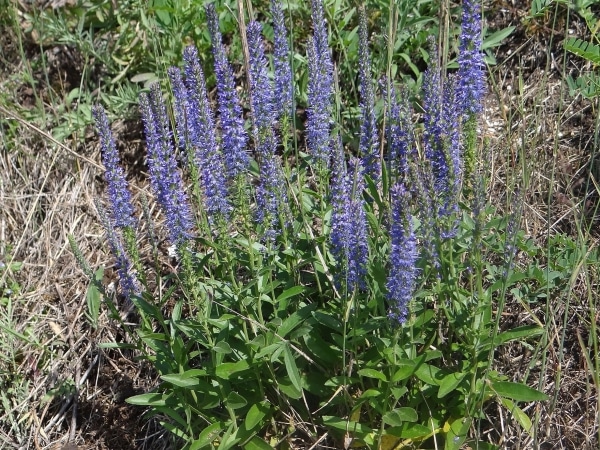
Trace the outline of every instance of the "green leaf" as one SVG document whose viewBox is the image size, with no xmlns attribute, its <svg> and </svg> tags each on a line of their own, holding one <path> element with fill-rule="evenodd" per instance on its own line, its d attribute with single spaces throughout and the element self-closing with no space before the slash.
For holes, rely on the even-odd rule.
<svg viewBox="0 0 600 450">
<path fill-rule="evenodd" d="M 485 38 L 482 43 L 481 49 L 483 50 L 501 45 L 503 40 L 507 38 L 515 29 L 515 26 L 510 26 L 495 32 Z"/>
<path fill-rule="evenodd" d="M 312 312 L 312 314 L 316 321 L 322 325 L 327 327 L 340 334 L 341 334 L 343 330 L 343 326 L 340 320 L 332 316 L 319 311 Z"/>
<path fill-rule="evenodd" d="M 269 404 L 266 400 L 252 405 L 246 415 L 245 422 L 244 422 L 246 429 L 250 431 L 255 429 L 257 426 L 262 427 L 263 419 L 270 413 Z"/>
<path fill-rule="evenodd" d="M 266 346 L 259 351 L 255 356 L 256 359 L 260 359 L 266 356 L 269 356 L 269 358 L 273 363 L 278 358 L 282 351 L 282 348 L 285 343 L 280 341 L 273 344 Z"/>
<path fill-rule="evenodd" d="M 217 342 L 213 348 L 213 349 L 216 353 L 225 354 L 230 354 L 232 351 L 231 346 L 225 341 L 221 341 Z"/>
<path fill-rule="evenodd" d="M 405 422 L 416 422 L 418 419 L 417 411 L 412 408 L 406 407 L 402 407 L 394 410 L 390 411 L 383 416 L 383 420 L 387 425 L 394 426 L 401 426 Z"/>
<path fill-rule="evenodd" d="M 355 433 L 359 436 L 365 436 L 368 434 L 373 432 L 373 429 L 367 426 L 357 422 L 351 421 L 337 417 L 333 416 L 324 416 L 323 421 L 324 425 L 341 431 Z"/>
<path fill-rule="evenodd" d="M 190 437 L 188 434 L 179 427 L 171 423 L 163 421 L 162 422 L 161 420 L 160 425 L 166 429 L 174 435 L 185 441 L 189 441 Z"/>
<path fill-rule="evenodd" d="M 458 450 L 462 448 L 462 445 L 466 439 L 467 433 L 471 425 L 472 421 L 471 419 L 461 418 L 451 422 L 447 422 L 443 429 L 447 431 L 445 443 L 444 450 Z"/>
<path fill-rule="evenodd" d="M 137 82 L 145 83 L 153 81 L 156 81 L 160 78 L 154 73 L 139 73 L 131 77 L 130 81 L 133 83 L 139 83 Z"/>
<path fill-rule="evenodd" d="M 591 42 L 584 41 L 580 39 L 576 38 L 569 38 L 564 41 L 563 45 L 566 50 L 579 56 L 597 65 L 600 64 L 600 46 L 597 45 Z"/>
<path fill-rule="evenodd" d="M 413 361 L 405 360 L 398 363 L 399 368 L 392 377 L 391 381 L 395 383 L 396 382 L 401 381 L 408 378 L 414 374 L 418 366 Z M 423 356 L 421 361 L 421 362 L 425 361 Z"/>
<path fill-rule="evenodd" d="M 320 359 L 328 364 L 334 364 L 341 359 L 342 354 L 340 350 L 329 343 L 319 336 L 315 336 L 308 334 L 303 338 L 307 348 L 312 355 Z"/>
<path fill-rule="evenodd" d="M 216 422 L 203 429 L 198 438 L 190 446 L 190 450 L 198 450 L 202 449 L 207 446 L 211 446 L 209 447 L 212 448 L 212 442 L 218 437 L 225 427 L 224 423 L 220 422 Z"/>
<path fill-rule="evenodd" d="M 498 396 L 518 401 L 544 401 L 550 399 L 547 395 L 537 390 L 520 383 L 501 381 L 491 381 L 491 386 Z"/>
<path fill-rule="evenodd" d="M 530 13 L 533 18 L 543 16 L 552 4 L 554 0 L 533 0 L 531 4 L 531 11 Z"/>
<path fill-rule="evenodd" d="M 242 360 L 234 363 L 229 362 L 227 363 L 223 363 L 217 366 L 215 370 L 215 375 L 218 377 L 226 380 L 230 378 L 233 374 L 247 370 L 249 368 L 249 364 L 246 360 Z"/>
<path fill-rule="evenodd" d="M 232 391 L 231 391 L 227 397 L 227 406 L 233 409 L 233 410 L 245 407 L 247 404 L 247 400 L 242 396 L 236 392 Z"/>
<path fill-rule="evenodd" d="M 406 386 L 402 386 L 398 387 L 394 386 L 395 387 L 391 387 L 390 392 L 393 397 L 396 401 L 400 399 L 402 397 L 408 392 L 408 388 Z"/>
<path fill-rule="evenodd" d="M 466 373 L 452 373 L 447 375 L 441 380 L 440 384 L 440 388 L 438 392 L 438 398 L 442 398 L 455 389 L 459 385 L 466 375 Z"/>
<path fill-rule="evenodd" d="M 381 372 L 374 369 L 369 368 L 365 368 L 358 371 L 358 375 L 368 378 L 373 378 L 378 379 L 382 381 L 387 382 L 387 378 L 386 375 Z"/>
<path fill-rule="evenodd" d="M 98 319 L 101 301 L 101 292 L 99 288 L 101 285 L 103 278 L 104 270 L 101 266 L 94 274 L 94 280 L 90 284 L 87 290 L 86 296 L 86 300 L 88 311 L 89 317 L 93 328 L 97 328 L 98 323 Z"/>
<path fill-rule="evenodd" d="M 153 406 L 154 411 L 161 413 L 178 423 L 181 427 L 182 430 L 186 430 L 188 428 L 188 424 L 186 420 L 181 416 L 179 412 L 174 409 L 170 407 L 164 406 Z"/>
<path fill-rule="evenodd" d="M 166 401 L 170 398 L 167 395 L 158 393 L 146 393 L 127 398 L 125 401 L 130 404 L 134 405 L 143 406 L 166 406 Z"/>
<path fill-rule="evenodd" d="M 239 428 L 236 431 L 234 425 L 230 425 L 226 432 L 223 436 L 219 445 L 219 450 L 227 450 L 234 447 L 241 439 L 238 437 L 236 432 Z"/>
<path fill-rule="evenodd" d="M 179 387 L 190 388 L 198 385 L 200 381 L 198 378 L 188 376 L 188 378 L 182 374 L 170 374 L 166 375 L 161 375 L 161 379 L 174 385 Z"/>
<path fill-rule="evenodd" d="M 306 291 L 306 287 L 302 286 L 294 286 L 282 292 L 278 297 L 277 296 L 276 302 L 280 302 L 287 299 L 298 295 Z"/>
<path fill-rule="evenodd" d="M 302 391 L 300 375 L 293 355 L 289 344 L 286 344 L 284 348 L 284 361 L 288 375 L 293 385 L 298 391 Z"/>
<path fill-rule="evenodd" d="M 415 372 L 415 376 L 424 382 L 433 386 L 437 386 L 441 383 L 438 377 L 440 373 L 440 369 L 432 365 L 427 364 L 423 363 L 425 364 L 420 365 Z"/>
<path fill-rule="evenodd" d="M 515 340 L 538 336 L 544 333 L 544 329 L 536 325 L 527 325 L 519 327 L 506 331 L 499 334 L 493 338 L 493 345 L 495 346 L 499 345 Z M 490 338 L 481 345 L 484 346 L 492 342 L 492 338 Z"/>
<path fill-rule="evenodd" d="M 313 310 L 317 307 L 317 303 L 313 303 L 300 309 L 292 314 L 285 320 L 281 326 L 278 331 L 279 336 L 284 337 L 301 323 L 308 318 Z"/>
<path fill-rule="evenodd" d="M 297 389 L 291 381 L 288 376 L 286 376 L 278 380 L 278 386 L 281 391 L 287 396 L 293 399 L 300 399 L 302 396 L 302 389 Z"/>
<path fill-rule="evenodd" d="M 512 414 L 515 419 L 519 424 L 527 433 L 531 435 L 533 428 L 533 424 L 530 418 L 526 415 L 524 411 L 517 406 L 514 402 L 506 398 L 501 398 L 500 400 L 502 405 Z"/>
<path fill-rule="evenodd" d="M 359 399 L 375 398 L 381 396 L 382 392 L 376 389 L 368 389 L 360 395 Z"/>
<path fill-rule="evenodd" d="M 396 436 L 407 439 L 422 439 L 430 437 L 432 435 L 432 431 L 430 427 L 425 426 L 418 423 L 404 423 L 399 427 L 391 427 L 386 429 L 386 433 L 391 435 Z"/>
<path fill-rule="evenodd" d="M 244 446 L 244 450 L 273 450 L 273 447 L 268 444 L 263 440 L 256 436 L 255 436 Z"/>
</svg>

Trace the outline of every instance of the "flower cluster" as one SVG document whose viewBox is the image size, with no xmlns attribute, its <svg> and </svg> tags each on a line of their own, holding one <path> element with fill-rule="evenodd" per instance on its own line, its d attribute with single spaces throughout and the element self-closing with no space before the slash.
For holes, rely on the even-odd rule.
<svg viewBox="0 0 600 450">
<path fill-rule="evenodd" d="M 141 292 L 141 287 L 134 270 L 132 262 L 123 245 L 121 236 L 118 233 L 111 219 L 100 202 L 96 202 L 97 209 L 100 217 L 101 222 L 105 230 L 106 238 L 114 258 L 122 294 L 127 301 L 130 301 L 133 296 L 139 296 Z"/>
<path fill-rule="evenodd" d="M 286 116 L 293 117 L 293 79 L 292 68 L 290 62 L 290 54 L 287 30 L 285 24 L 285 19 L 280 0 L 271 0 L 271 12 L 273 20 L 274 41 L 273 60 L 273 66 L 275 78 L 275 89 L 277 93 L 275 108 L 278 117 Z"/>
<path fill-rule="evenodd" d="M 102 161 L 106 169 L 105 174 L 109 201 L 111 208 L 111 218 L 115 227 L 134 227 L 136 223 L 134 216 L 134 208 L 132 204 L 130 191 L 128 189 L 124 173 L 121 167 L 118 153 L 106 114 L 103 108 L 99 106 L 94 106 L 92 112 L 98 133 L 100 137 L 100 141 L 102 153 Z"/>
<path fill-rule="evenodd" d="M 359 17 L 359 71 L 361 120 L 360 131 L 359 150 L 366 173 L 376 182 L 381 178 L 381 167 L 379 142 L 375 112 L 375 96 L 373 84 L 371 77 L 371 62 L 369 52 L 367 30 L 366 16 L 364 8 L 360 8 Z"/>
<path fill-rule="evenodd" d="M 193 227 L 192 215 L 187 195 L 184 191 L 182 177 L 177 164 L 172 143 L 172 134 L 170 130 L 168 116 L 159 85 L 156 83 L 151 86 L 150 94 L 142 93 L 140 97 L 140 108 L 145 130 L 148 150 L 148 162 L 151 185 L 166 216 L 166 225 L 171 243 L 179 246 L 188 240 L 192 236 L 190 231 Z"/>
<path fill-rule="evenodd" d="M 308 150 L 318 164 L 327 168 L 331 152 L 329 144 L 332 119 L 333 77 L 333 65 L 328 44 L 327 32 L 322 0 L 312 0 L 312 18 L 314 33 L 307 46 L 308 69 L 309 77 L 307 92 L 308 99 L 307 112 L 307 140 Z"/>
<path fill-rule="evenodd" d="M 461 154 L 461 145 L 459 131 L 459 111 L 456 107 L 456 94 L 454 77 L 449 77 L 442 85 L 441 72 L 437 58 L 437 52 L 432 51 L 430 66 L 425 73 L 423 81 L 424 99 L 424 142 L 425 156 L 430 164 L 433 180 L 433 190 L 436 194 L 436 206 L 434 213 L 440 217 L 447 216 L 457 210 L 458 194 L 461 188 L 462 177 Z"/>
<path fill-rule="evenodd" d="M 367 272 L 368 252 L 368 238 L 367 225 L 363 195 L 364 185 L 362 162 L 356 158 L 351 158 L 347 169 L 342 145 L 339 139 L 332 145 L 334 153 L 333 157 L 334 163 L 332 169 L 331 194 L 332 213 L 331 224 L 331 236 L 332 252 L 340 266 L 341 270 L 338 274 L 337 281 L 338 286 L 345 286 L 349 292 L 365 287 L 365 277 Z"/>
<path fill-rule="evenodd" d="M 339 131 L 331 137 L 334 85 L 332 56 L 329 48 L 323 0 L 311 0 L 313 33 L 307 45 L 308 77 L 306 136 L 307 146 L 325 193 L 328 182 L 331 208 L 330 248 L 338 269 L 335 283 L 347 294 L 366 289 L 371 238 L 366 211 L 372 206 L 373 216 L 388 217 L 389 251 L 389 270 L 386 286 L 390 320 L 401 325 L 407 320 L 409 302 L 414 294 L 418 276 L 417 259 L 419 254 L 411 209 L 418 215 L 423 252 L 431 266 L 439 269 L 440 242 L 454 233 L 453 226 L 445 217 L 457 213 L 464 169 L 460 128 L 480 110 L 483 81 L 478 5 L 472 0 L 465 0 L 458 76 L 443 77 L 433 44 L 430 67 L 423 76 L 423 158 L 419 157 L 412 119 L 412 110 L 405 94 L 399 95 L 391 80 L 382 83 L 387 113 L 384 139 L 388 150 L 386 165 L 382 167 L 365 11 L 360 9 L 359 38 L 360 129 L 359 158 L 351 157 L 347 162 Z M 246 183 L 240 191 L 256 193 L 255 217 L 262 226 L 263 239 L 276 241 L 280 224 L 286 225 L 290 209 L 287 200 L 289 192 L 277 152 L 286 131 L 277 127 L 293 114 L 293 77 L 283 10 L 279 0 L 271 0 L 274 34 L 273 74 L 269 74 L 269 63 L 264 49 L 261 23 L 252 21 L 247 25 L 249 97 L 253 146 L 258 172 L 249 170 L 250 159 L 242 109 L 219 29 L 217 13 L 211 3 L 205 8 L 212 42 L 215 67 L 218 115 L 211 108 L 205 78 L 195 46 L 188 46 L 183 53 L 184 69 L 170 68 L 168 72 L 174 96 L 173 109 L 179 146 L 188 156 L 189 170 L 202 189 L 204 209 L 212 226 L 217 216 L 223 219 L 220 223 L 236 223 L 238 218 L 229 198 L 232 183 Z M 189 243 L 194 225 L 191 209 L 178 165 L 166 107 L 159 85 L 155 84 L 139 97 L 148 148 L 148 163 L 151 185 L 164 214 L 170 241 L 180 248 Z M 131 198 L 104 110 L 96 106 L 93 112 L 101 139 L 111 211 L 110 218 L 100 208 L 110 247 L 116 259 L 123 292 L 128 297 L 139 294 L 139 283 L 127 252 L 134 255 L 135 268 L 139 261 L 126 240 L 126 249 L 119 238 L 135 225 Z M 382 196 L 375 192 L 373 205 L 365 203 L 365 183 L 373 181 L 372 189 L 385 189 L 381 168 L 389 168 L 391 189 Z M 387 234 L 377 229 L 377 237 Z"/>
<path fill-rule="evenodd" d="M 247 150 L 248 137 L 244 127 L 244 122 L 239 98 L 236 88 L 232 70 L 227 58 L 220 31 L 218 18 L 213 2 L 206 5 L 206 13 L 208 28 L 211 36 L 214 61 L 214 70 L 216 79 L 219 117 L 221 125 L 222 139 L 222 148 L 227 174 L 230 179 L 235 179 L 247 170 L 250 160 Z"/>
<path fill-rule="evenodd" d="M 485 65 L 481 48 L 482 43 L 480 2 L 477 0 L 463 0 L 462 27 L 459 43 L 459 52 L 457 60 L 459 66 L 458 75 L 458 88 L 457 103 L 461 112 L 467 117 L 473 115 L 479 114 L 483 108 L 482 100 L 485 93 L 485 75 L 484 73 Z"/>
<path fill-rule="evenodd" d="M 231 209 L 227 197 L 227 189 L 223 157 L 217 144 L 213 112 L 209 104 L 205 79 L 198 57 L 197 49 L 193 46 L 189 46 L 184 50 L 185 78 L 186 90 L 181 91 L 185 98 L 179 99 L 175 90 L 175 104 L 182 103 L 186 109 L 188 133 L 190 142 L 194 149 L 194 162 L 201 175 L 201 180 L 205 201 L 205 208 L 211 223 L 217 218 L 228 220 Z M 176 73 L 172 73 L 175 79 L 179 78 Z"/>
<path fill-rule="evenodd" d="M 251 102 L 254 120 L 254 124 L 257 132 L 271 128 L 276 117 L 275 103 L 272 84 L 267 71 L 267 62 L 262 41 L 262 26 L 259 22 L 253 21 L 248 24 L 247 29 L 247 33 L 249 52 L 249 62 Z"/>
<path fill-rule="evenodd" d="M 417 242 L 412 223 L 412 218 L 409 212 L 410 196 L 403 184 L 399 183 L 392 187 L 390 191 L 392 202 L 392 213 L 390 234 L 391 238 L 390 270 L 386 287 L 388 292 L 387 297 L 390 304 L 390 319 L 398 324 L 402 324 L 406 321 L 408 312 L 408 305 L 414 293 L 418 271 L 416 265 L 418 253 L 417 248 Z"/>
<path fill-rule="evenodd" d="M 273 87 L 267 71 L 267 62 L 262 41 L 262 28 L 259 22 L 250 22 L 247 31 L 249 51 L 250 89 L 252 109 L 254 116 L 254 129 L 260 172 L 260 181 L 257 191 L 257 221 L 266 226 L 265 238 L 275 238 L 276 221 L 284 214 L 282 208 L 287 203 L 283 175 L 275 154 L 278 143 L 273 125 L 276 120 L 276 113 Z"/>
<path fill-rule="evenodd" d="M 404 183 L 408 182 L 410 162 L 415 162 L 417 158 L 414 130 L 412 120 L 412 108 L 409 103 L 406 95 L 401 95 L 399 100 L 396 89 L 392 83 L 388 81 L 384 81 L 382 85 L 389 115 L 387 125 L 387 130 L 390 173 L 399 180 Z"/>
</svg>

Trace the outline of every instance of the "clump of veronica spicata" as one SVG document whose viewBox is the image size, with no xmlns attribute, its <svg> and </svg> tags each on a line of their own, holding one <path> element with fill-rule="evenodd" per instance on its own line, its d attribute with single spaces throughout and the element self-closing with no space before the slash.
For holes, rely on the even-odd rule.
<svg viewBox="0 0 600 450">
<path fill-rule="evenodd" d="M 166 218 L 166 225 L 171 243 L 178 246 L 184 244 L 192 235 L 193 222 L 188 197 L 184 190 L 182 177 L 175 156 L 168 116 L 159 85 L 156 83 L 151 86 L 150 94 L 144 93 L 140 94 L 140 108 L 147 141 L 149 174 L 152 187 Z"/>
<path fill-rule="evenodd" d="M 107 184 L 108 197 L 111 211 L 110 215 L 115 227 L 134 227 L 136 223 L 134 216 L 134 209 L 131 196 L 123 170 L 121 166 L 118 153 L 106 114 L 103 108 L 99 106 L 93 106 L 92 112 L 100 139 L 102 159 L 102 161 L 106 169 L 104 177 L 105 177 Z"/>
<path fill-rule="evenodd" d="M 390 267 L 387 283 L 387 296 L 390 306 L 389 316 L 392 321 L 401 325 L 406 322 L 408 315 L 408 305 L 412 298 L 415 290 L 418 271 L 416 266 L 418 254 L 417 243 L 410 212 L 410 195 L 401 182 L 391 188 L 390 193 L 392 204 L 392 213 L 390 235 L 391 240 Z"/>
<path fill-rule="evenodd" d="M 222 138 L 222 150 L 227 174 L 230 180 L 234 180 L 248 169 L 250 162 L 250 158 L 247 152 L 248 137 L 244 127 L 244 121 L 238 93 L 237 92 L 232 69 L 229 63 L 222 40 L 222 36 L 219 27 L 219 20 L 214 6 L 211 2 L 205 7 L 208 27 L 212 43 L 212 51 L 214 59 L 214 69 L 216 80 L 218 107 Z"/>
<path fill-rule="evenodd" d="M 373 83 L 371 76 L 371 62 L 368 45 L 368 38 L 366 14 L 362 6 L 359 10 L 359 73 L 360 95 L 360 105 L 361 115 L 360 130 L 359 151 L 366 174 L 370 176 L 373 181 L 377 182 L 381 176 L 381 164 L 379 152 L 379 141 L 375 111 L 375 95 Z"/>
</svg>

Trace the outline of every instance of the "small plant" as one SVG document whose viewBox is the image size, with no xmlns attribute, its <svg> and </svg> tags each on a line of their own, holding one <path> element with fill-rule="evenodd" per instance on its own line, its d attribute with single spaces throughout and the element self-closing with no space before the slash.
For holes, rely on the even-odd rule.
<svg viewBox="0 0 600 450">
<path fill-rule="evenodd" d="M 273 44 L 272 65 L 266 55 L 261 23 L 250 21 L 247 26 L 249 119 L 245 121 L 213 5 L 205 8 L 215 64 L 218 116 L 211 106 L 198 50 L 191 45 L 183 51 L 183 68 L 170 68 L 174 132 L 165 96 L 157 83 L 139 97 L 148 148 L 148 171 L 153 192 L 164 215 L 164 227 L 178 271 L 167 278 L 157 271 L 158 293 L 138 250 L 138 222 L 104 110 L 96 106 L 93 111 L 102 146 L 109 200 L 98 208 L 120 280 L 119 296 L 107 296 L 86 265 L 95 287 L 89 313 L 94 324 L 100 292 L 116 314 L 134 310 L 139 325 L 131 333 L 136 351 L 154 366 L 162 381 L 154 391 L 128 398 L 127 402 L 149 408 L 187 449 L 272 448 L 298 439 L 314 443 L 326 436 L 335 448 L 491 448 L 478 431 L 486 409 L 492 402 L 509 412 L 526 433 L 535 434 L 534 424 L 518 403 L 545 400 L 546 395 L 494 370 L 494 353 L 499 346 L 516 340 L 526 345 L 544 332 L 535 322 L 500 331 L 498 322 L 508 295 L 517 295 L 532 276 L 514 263 L 515 252 L 533 253 L 537 249 L 517 230 L 518 214 L 501 218 L 484 200 L 484 178 L 477 160 L 477 127 L 485 85 L 479 6 L 472 0 L 464 1 L 458 72 L 445 78 L 432 40 L 429 68 L 423 74 L 423 133 L 414 130 L 411 105 L 390 78 L 381 80 L 386 129 L 380 135 L 376 83 L 372 78 L 365 10 L 359 11 L 359 68 L 360 120 L 358 154 L 349 154 L 336 123 L 347 105 L 340 103 L 322 1 L 311 0 L 313 33 L 306 45 L 308 80 L 305 138 L 294 132 L 294 81 L 282 4 L 272 0 L 271 11 L 277 38 Z M 155 252 L 157 241 L 149 216 L 144 213 Z M 192 190 L 187 193 L 183 179 L 190 179 Z"/>
</svg>

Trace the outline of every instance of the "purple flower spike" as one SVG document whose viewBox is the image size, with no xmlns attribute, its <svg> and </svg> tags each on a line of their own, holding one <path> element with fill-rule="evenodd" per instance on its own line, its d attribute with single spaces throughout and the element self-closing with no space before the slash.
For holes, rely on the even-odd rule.
<svg viewBox="0 0 600 450">
<path fill-rule="evenodd" d="M 424 75 L 423 87 L 424 91 L 424 140 L 425 156 L 430 163 L 431 173 L 433 177 L 433 189 L 430 195 L 434 195 L 434 212 L 438 217 L 447 216 L 458 209 L 457 203 L 461 188 L 461 176 L 462 172 L 461 149 L 459 129 L 459 117 L 460 111 L 457 107 L 456 91 L 455 87 L 456 83 L 454 77 L 449 77 L 442 87 L 440 71 L 437 61 L 437 55 L 434 51 L 430 58 L 431 64 Z M 453 230 L 444 230 L 440 237 L 449 237 L 453 234 Z M 433 42 L 431 47 L 435 49 Z"/>
<path fill-rule="evenodd" d="M 277 142 L 273 131 L 270 129 L 264 132 L 257 147 L 257 151 L 259 162 L 260 174 L 260 178 L 256 193 L 257 201 L 257 207 L 256 220 L 265 226 L 266 231 L 264 237 L 267 239 L 273 239 L 277 236 L 278 222 L 281 215 L 285 218 L 289 215 L 285 208 L 287 201 L 284 178 L 275 152 L 277 146 Z"/>
<path fill-rule="evenodd" d="M 171 66 L 167 71 L 171 83 L 171 87 L 173 91 L 174 99 L 173 106 L 175 122 L 176 127 L 178 144 L 181 150 L 184 151 L 191 145 L 190 140 L 188 117 L 189 106 L 188 93 L 183 80 L 180 69 Z"/>
<path fill-rule="evenodd" d="M 324 14 L 322 0 L 312 0 L 312 16 L 314 35 L 308 42 L 307 51 L 309 77 L 307 94 L 308 98 L 307 113 L 307 143 L 309 152 L 315 159 L 317 163 L 327 167 L 331 156 L 330 137 L 333 92 L 334 94 L 333 69 L 331 54 L 328 45 L 327 29 Z"/>
<path fill-rule="evenodd" d="M 127 182 L 125 178 L 124 172 L 121 166 L 118 153 L 110 128 L 107 116 L 103 108 L 99 106 L 93 106 L 92 112 L 100 138 L 102 154 L 102 161 L 106 169 L 104 177 L 107 183 L 108 196 L 111 207 L 111 216 L 114 221 L 114 227 L 135 227 L 136 223 L 134 216 L 134 209 L 132 202 L 131 194 L 127 187 Z"/>
<path fill-rule="evenodd" d="M 459 129 L 460 111 L 456 106 L 457 102 L 456 79 L 454 75 L 450 75 L 444 88 L 443 107 L 441 120 L 444 128 L 446 130 L 444 140 L 445 153 L 448 166 L 448 189 L 442 213 L 446 215 L 452 212 L 458 211 L 458 198 L 460 194 L 462 182 L 462 149 Z"/>
<path fill-rule="evenodd" d="M 430 57 L 430 65 L 424 74 L 423 81 L 423 105 L 425 110 L 424 115 L 424 137 L 425 157 L 431 162 L 431 168 L 435 181 L 435 186 L 436 192 L 446 192 L 448 188 L 447 182 L 449 171 L 448 163 L 444 149 L 444 135 L 446 131 L 442 122 L 442 104 L 443 98 L 440 71 L 435 43 L 430 39 L 430 47 L 432 50 Z"/>
<path fill-rule="evenodd" d="M 337 142 L 332 144 L 334 150 L 332 171 L 331 202 L 333 208 L 331 222 L 332 231 L 330 236 L 332 253 L 340 266 L 341 271 L 337 278 L 336 283 L 341 287 L 345 282 L 348 291 L 365 288 L 365 277 L 367 272 L 368 252 L 367 224 L 363 196 L 364 185 L 363 172 L 360 160 L 356 158 L 351 159 L 348 171 L 344 158 L 342 145 L 338 137 Z"/>
<path fill-rule="evenodd" d="M 418 254 L 417 249 L 417 243 L 409 210 L 410 195 L 405 189 L 403 184 L 398 183 L 391 188 L 392 204 L 392 220 L 390 233 L 391 237 L 390 270 L 386 286 L 388 292 L 387 297 L 390 304 L 389 318 L 401 326 L 406 322 L 408 314 L 408 305 L 414 294 L 418 272 L 416 264 Z"/>
<path fill-rule="evenodd" d="M 267 71 L 267 61 L 265 57 L 261 31 L 262 27 L 259 22 L 253 21 L 248 24 L 247 31 L 249 54 L 250 88 L 252 108 L 254 116 L 254 124 L 258 131 L 271 127 L 276 118 L 275 107 L 274 102 L 273 87 Z"/>
<path fill-rule="evenodd" d="M 132 296 L 139 296 L 141 291 L 140 284 L 134 272 L 132 263 L 124 248 L 121 237 L 118 233 L 113 222 L 107 215 L 105 210 L 99 202 L 96 202 L 101 221 L 106 233 L 106 238 L 114 258 L 122 293 L 126 300 L 130 301 Z"/>
<path fill-rule="evenodd" d="M 311 0 L 311 15 L 314 33 L 313 34 L 315 49 L 318 57 L 321 61 L 324 67 L 324 71 L 328 73 L 331 82 L 333 85 L 333 66 L 331 56 L 331 52 L 328 45 L 328 37 L 327 24 L 325 19 L 325 15 L 323 7 L 323 0 Z"/>
<path fill-rule="evenodd" d="M 277 140 L 273 127 L 276 117 L 275 103 L 272 84 L 267 71 L 267 62 L 264 52 L 261 33 L 262 27 L 258 22 L 250 22 L 247 31 L 250 61 L 250 92 L 254 121 L 254 130 L 256 142 L 256 151 L 259 163 L 260 175 L 259 185 L 256 192 L 257 200 L 257 221 L 266 227 L 264 238 L 271 240 L 276 237 L 277 222 L 281 216 L 288 216 L 287 212 L 284 208 L 287 202 L 283 175 L 276 156 Z"/>
<path fill-rule="evenodd" d="M 368 230 L 363 193 L 365 188 L 364 175 L 364 170 L 362 166 L 362 162 L 357 158 L 351 158 L 349 162 L 349 175 L 351 183 L 351 196 L 350 211 L 351 233 L 351 244 L 349 256 L 348 275 L 349 287 L 364 289 L 366 286 L 365 279 L 367 272 L 367 268 L 369 252 L 368 243 Z"/>
<path fill-rule="evenodd" d="M 274 46 L 273 57 L 275 80 L 275 89 L 277 93 L 275 109 L 278 117 L 287 116 L 292 118 L 294 114 L 293 107 L 293 83 L 292 68 L 290 62 L 290 54 L 287 30 L 285 24 L 285 19 L 280 0 L 271 0 L 271 13 L 273 18 L 274 40 Z"/>
<path fill-rule="evenodd" d="M 190 46 L 184 50 L 183 56 L 185 64 L 186 85 L 188 94 L 187 111 L 190 141 L 195 149 L 195 163 L 201 175 L 201 180 L 209 221 L 213 222 L 216 216 L 227 219 L 232 209 L 228 201 L 224 162 L 216 140 L 214 118 L 209 104 L 205 80 L 199 61 L 196 47 Z"/>
<path fill-rule="evenodd" d="M 479 0 L 463 0 L 462 28 L 459 45 L 459 54 L 457 59 L 459 67 L 458 74 L 458 103 L 464 116 L 468 116 L 478 114 L 483 110 L 482 100 L 485 93 L 485 64 L 481 47 L 482 43 L 481 26 L 481 16 Z"/>
<path fill-rule="evenodd" d="M 167 113 L 159 86 L 156 82 L 151 87 L 150 95 L 143 92 L 140 96 L 140 107 L 145 130 L 148 150 L 148 162 L 151 185 L 166 216 L 166 224 L 171 242 L 176 245 L 181 245 L 191 237 L 190 231 L 193 226 L 192 216 L 187 195 L 184 191 L 182 177 L 176 162 Z"/>
<path fill-rule="evenodd" d="M 385 81 L 383 84 L 385 92 L 384 97 L 389 104 L 387 106 L 389 117 L 387 123 L 387 136 L 389 148 L 389 161 L 391 172 L 397 175 L 399 180 L 404 182 L 408 181 L 409 173 L 409 162 L 415 162 L 417 157 L 415 145 L 414 127 L 412 121 L 412 108 L 408 100 L 405 92 L 401 92 L 400 101 L 394 86 L 390 81 L 389 94 L 387 91 L 388 88 Z"/>
<path fill-rule="evenodd" d="M 360 132 L 359 150 L 365 170 L 365 173 L 371 177 L 373 181 L 377 182 L 381 176 L 381 165 L 379 153 L 379 142 L 375 112 L 375 97 L 373 85 L 371 77 L 371 63 L 368 46 L 367 23 L 364 8 L 361 8 L 359 14 L 359 64 L 360 102 L 361 117 Z"/>
<path fill-rule="evenodd" d="M 222 133 L 222 147 L 227 174 L 231 181 L 247 170 L 250 160 L 247 150 L 248 137 L 244 127 L 244 121 L 238 94 L 236 90 L 233 72 L 227 58 L 225 49 L 222 43 L 222 36 L 219 29 L 219 20 L 213 4 L 206 5 L 206 11 L 208 26 L 211 37 L 214 62 L 214 69 L 216 80 L 218 107 Z"/>
</svg>

